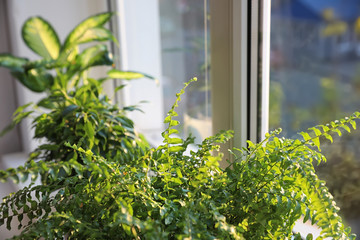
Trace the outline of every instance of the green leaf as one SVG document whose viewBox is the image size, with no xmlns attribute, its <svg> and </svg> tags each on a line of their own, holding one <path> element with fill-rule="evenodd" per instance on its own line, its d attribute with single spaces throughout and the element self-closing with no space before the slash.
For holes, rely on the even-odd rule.
<svg viewBox="0 0 360 240">
<path fill-rule="evenodd" d="M 11 230 L 11 222 L 13 217 L 11 216 L 7 218 L 7 220 L 6 224 L 8 225 L 5 227 L 9 230 Z"/>
<path fill-rule="evenodd" d="M 30 112 L 26 112 L 16 113 L 16 115 L 11 123 L 0 132 L 0 137 L 3 136 L 10 131 L 18 124 L 24 119 L 28 117 L 34 111 L 28 111 Z"/>
<path fill-rule="evenodd" d="M 342 134 L 340 130 L 336 128 L 334 129 L 332 129 L 332 131 L 337 133 L 339 136 L 340 138 L 342 135 Z"/>
<path fill-rule="evenodd" d="M 166 141 L 170 144 L 179 144 L 183 143 L 183 140 L 179 138 L 170 138 Z"/>
<path fill-rule="evenodd" d="M 165 225 L 167 225 L 171 224 L 174 218 L 172 213 L 170 214 L 169 215 L 165 217 Z"/>
<path fill-rule="evenodd" d="M 23 214 L 19 214 L 18 217 L 18 221 L 21 223 L 23 219 Z"/>
<path fill-rule="evenodd" d="M 356 128 L 356 121 L 352 120 L 350 120 L 350 123 L 355 131 Z"/>
<path fill-rule="evenodd" d="M 310 233 L 306 236 L 306 240 L 313 240 L 313 236 L 312 233 Z"/>
<path fill-rule="evenodd" d="M 55 144 L 43 144 L 39 146 L 38 149 L 46 150 L 55 151 L 59 150 L 60 146 Z"/>
<path fill-rule="evenodd" d="M 71 113 L 80 107 L 77 107 L 79 106 L 72 104 L 74 105 L 70 105 L 65 108 L 62 112 L 61 115 L 64 116 L 65 116 Z"/>
<path fill-rule="evenodd" d="M 45 98 L 41 100 L 37 103 L 37 106 L 49 109 L 53 109 L 55 108 L 55 104 L 54 103 L 51 99 L 47 98 Z"/>
<path fill-rule="evenodd" d="M 56 59 L 59 55 L 60 47 L 60 42 L 58 37 L 55 31 L 51 25 L 41 17 L 32 17 L 25 22 L 22 29 L 22 36 L 24 41 L 30 49 L 32 49 L 34 52 L 43 57 L 46 58 Z"/>
<path fill-rule="evenodd" d="M 170 123 L 171 119 L 172 121 L 172 116 L 168 115 L 170 116 L 168 116 L 164 119 L 164 123 Z"/>
<path fill-rule="evenodd" d="M 93 66 L 104 65 L 112 65 L 113 63 L 111 55 L 105 45 L 95 45 L 97 46 L 90 47 L 86 49 L 77 57 L 76 64 L 80 65 L 82 70 L 86 69 Z"/>
<path fill-rule="evenodd" d="M 315 137 L 317 138 L 313 138 L 312 140 L 315 145 L 318 149 L 320 151 L 321 151 L 320 144 L 320 142 L 319 137 Z"/>
<path fill-rule="evenodd" d="M 17 184 L 19 183 L 19 177 L 16 175 L 10 175 L 10 177 L 16 185 Z"/>
<path fill-rule="evenodd" d="M 14 116 L 19 113 L 24 111 L 26 108 L 32 104 L 32 102 L 28 103 L 17 108 L 15 112 L 13 113 L 13 117 Z"/>
<path fill-rule="evenodd" d="M 29 61 L 27 60 L 29 59 L 16 57 L 9 54 L 0 54 L 0 66 L 8 68 L 13 71 L 20 71 L 22 70 L 24 65 Z"/>
<path fill-rule="evenodd" d="M 24 69 L 27 71 L 34 68 L 52 69 L 65 66 L 69 63 L 64 63 L 56 60 L 50 59 L 40 59 L 38 60 L 33 61 L 29 61 L 24 65 Z"/>
<path fill-rule="evenodd" d="M 123 85 L 117 86 L 114 90 L 114 92 L 116 92 L 122 89 L 126 86 L 124 83 Z"/>
<path fill-rule="evenodd" d="M 93 138 L 95 134 L 95 131 L 93 125 L 92 126 L 91 122 L 87 121 L 84 126 L 84 129 L 89 138 Z"/>
<path fill-rule="evenodd" d="M 168 131 L 168 135 L 174 134 L 178 134 L 180 132 L 176 129 L 169 129 Z"/>
<path fill-rule="evenodd" d="M 183 178 L 183 176 L 181 172 L 181 169 L 180 168 L 176 168 L 176 172 L 178 177 L 181 178 Z"/>
<path fill-rule="evenodd" d="M 70 33 L 67 37 L 63 46 L 63 50 L 69 49 L 79 44 L 92 41 L 101 41 L 115 39 L 111 33 L 111 32 L 102 27 L 105 23 L 109 21 L 113 14 L 111 13 L 102 13 L 90 17 L 86 19 L 76 26 Z"/>
<path fill-rule="evenodd" d="M 144 77 L 152 80 L 156 80 L 157 79 L 152 76 L 141 72 L 135 71 L 122 71 L 115 69 L 113 69 L 109 71 L 107 73 L 110 78 L 117 79 L 124 79 L 128 80 L 135 79 L 144 78 Z"/>
<path fill-rule="evenodd" d="M 341 126 L 343 129 L 350 133 L 351 132 L 350 128 L 346 125 L 345 124 Z"/>
<path fill-rule="evenodd" d="M 324 133 L 324 136 L 332 143 L 333 143 L 333 139 L 331 135 L 326 133 Z"/>
<path fill-rule="evenodd" d="M 171 127 L 176 126 L 180 124 L 180 122 L 175 120 L 171 120 L 169 123 L 169 127 Z"/>
<path fill-rule="evenodd" d="M 255 144 L 251 141 L 249 140 L 245 141 L 247 142 L 248 148 L 252 149 L 256 148 Z"/>
<path fill-rule="evenodd" d="M 315 127 L 309 129 L 312 130 L 313 130 L 315 134 L 315 136 L 320 136 L 321 135 L 321 131 Z"/>
<path fill-rule="evenodd" d="M 181 146 L 173 146 L 169 148 L 169 152 L 175 152 L 175 153 L 183 150 L 183 147 Z"/>
<path fill-rule="evenodd" d="M 310 211 L 309 207 L 306 211 L 305 215 L 303 219 L 303 223 L 307 222 L 310 218 Z"/>
<path fill-rule="evenodd" d="M 37 92 L 42 92 L 51 87 L 54 81 L 54 79 L 52 75 L 46 72 L 42 69 L 32 69 L 25 73 L 17 71 L 13 72 L 12 71 L 12 75 L 18 79 L 23 85 L 32 91 Z"/>
<path fill-rule="evenodd" d="M 77 44 L 87 43 L 93 41 L 104 41 L 111 40 L 115 42 L 116 42 L 116 40 L 112 33 L 112 32 L 105 28 L 101 27 L 95 27 L 97 28 L 92 28 L 87 30 L 77 41 Z"/>
<path fill-rule="evenodd" d="M 300 135 L 302 135 L 303 139 L 306 141 L 310 140 L 311 139 L 310 135 L 306 132 L 301 132 Z"/>
<path fill-rule="evenodd" d="M 110 78 L 117 79 L 123 79 L 128 80 L 141 78 L 145 77 L 144 74 L 136 72 L 132 72 L 122 71 L 114 69 L 111 70 L 107 72 L 107 73 Z"/>
</svg>

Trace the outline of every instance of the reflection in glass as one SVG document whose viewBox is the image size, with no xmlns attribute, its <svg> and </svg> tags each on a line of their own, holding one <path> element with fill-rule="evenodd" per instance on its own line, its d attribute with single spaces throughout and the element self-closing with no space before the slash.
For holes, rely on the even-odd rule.
<svg viewBox="0 0 360 240">
<path fill-rule="evenodd" d="M 270 113 L 270 129 L 282 127 L 284 136 L 295 137 L 297 133 L 317 124 L 322 124 L 345 116 L 360 110 L 360 1 L 356 0 L 272 0 L 271 32 Z M 356 233 L 360 234 L 360 150 L 359 145 L 360 135 L 358 131 L 350 135 L 346 133 L 329 148 L 325 147 L 323 152 L 328 159 L 328 163 L 317 167 L 320 175 L 327 183 L 341 209 L 341 213 Z"/>
<path fill-rule="evenodd" d="M 194 77 L 198 78 L 197 82 L 190 85 L 182 99 L 182 101 L 177 111 L 179 114 L 179 120 L 182 124 L 181 133 L 187 135 L 190 133 L 196 137 L 197 143 L 211 134 L 210 90 L 209 75 L 208 76 L 210 58 L 209 57 L 209 39 L 208 8 L 207 0 L 179 0 L 171 1 L 159 0 L 160 14 L 162 72 L 164 103 L 164 112 L 166 113 L 171 107 L 175 100 L 175 94 L 183 87 L 183 83 Z"/>
</svg>

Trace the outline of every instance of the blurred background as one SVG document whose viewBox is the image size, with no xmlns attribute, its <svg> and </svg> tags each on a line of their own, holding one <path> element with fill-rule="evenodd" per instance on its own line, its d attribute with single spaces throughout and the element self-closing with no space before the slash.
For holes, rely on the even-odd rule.
<svg viewBox="0 0 360 240">
<path fill-rule="evenodd" d="M 360 1 L 354 0 L 272 0 L 271 23 L 270 98 L 270 129 L 282 127 L 284 137 L 297 137 L 296 133 L 318 124 L 323 124 L 360 110 Z M 345 133 L 330 146 L 324 145 L 323 152 L 328 159 L 328 163 L 316 167 L 321 178 L 325 180 L 341 209 L 341 214 L 357 233 L 360 234 L 360 135 L 354 131 L 354 135 Z"/>
</svg>

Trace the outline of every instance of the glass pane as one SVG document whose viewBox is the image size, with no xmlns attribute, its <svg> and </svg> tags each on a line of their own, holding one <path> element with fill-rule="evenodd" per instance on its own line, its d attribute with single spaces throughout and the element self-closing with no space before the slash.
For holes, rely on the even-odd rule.
<svg viewBox="0 0 360 240">
<path fill-rule="evenodd" d="M 209 71 L 210 54 L 209 31 L 207 1 L 201 0 L 178 0 L 172 1 L 160 0 L 159 4 L 161 43 L 162 77 L 164 106 L 165 115 L 175 101 L 175 94 L 183 87 L 183 83 L 194 77 L 198 78 L 197 82 L 190 85 L 182 99 L 177 111 L 179 115 L 179 120 L 182 124 L 179 131 L 186 136 L 190 133 L 195 136 L 198 142 L 211 134 L 211 117 Z"/>
<path fill-rule="evenodd" d="M 119 5 L 121 46 L 120 56 L 122 68 L 143 72 L 153 76 L 159 80 L 160 84 L 148 81 L 131 81 L 123 93 L 122 99 L 126 105 L 139 105 L 144 113 L 132 112 L 130 116 L 134 121 L 139 131 L 143 133 L 154 146 L 162 143 L 161 133 L 165 127 L 162 122 L 176 99 L 175 95 L 193 76 L 199 79 L 188 87 L 177 110 L 179 115 L 177 119 L 181 124 L 179 128 L 181 136 L 186 136 L 191 133 L 199 142 L 211 134 L 211 118 L 209 70 L 210 54 L 208 4 L 208 0 L 132 0 L 130 1 L 122 1 Z M 145 99 L 148 103 L 138 104 Z"/>
<path fill-rule="evenodd" d="M 284 136 L 295 137 L 297 132 L 305 130 L 309 127 L 328 122 L 349 115 L 360 108 L 360 1 L 356 0 L 272 0 L 271 26 L 270 97 L 270 129 L 282 127 Z M 358 147 L 360 138 L 359 131 L 352 134 L 346 134 L 330 146 L 325 146 L 323 152 L 329 161 L 325 164 L 317 167 L 320 177 L 327 181 L 327 184 L 341 208 L 341 213 L 356 234 L 360 234 L 360 152 Z"/>
</svg>

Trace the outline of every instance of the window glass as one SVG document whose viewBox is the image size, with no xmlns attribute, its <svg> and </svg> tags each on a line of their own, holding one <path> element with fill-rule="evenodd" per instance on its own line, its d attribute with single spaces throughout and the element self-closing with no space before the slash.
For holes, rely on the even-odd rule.
<svg viewBox="0 0 360 240">
<path fill-rule="evenodd" d="M 360 110 L 360 0 L 346 0 L 342 1 L 334 0 L 273 0 L 271 14 L 270 100 L 269 124 L 271 130 L 280 127 L 284 130 L 282 134 L 287 137 L 296 137 L 296 133 L 318 124 L 323 124 Z M 341 208 L 341 213 L 356 234 L 360 234 L 360 150 L 359 146 L 360 135 L 357 131 L 352 134 L 345 134 L 330 146 L 323 145 L 323 153 L 328 159 L 327 163 L 317 167 L 320 177 L 327 181 L 327 185 Z"/>
<path fill-rule="evenodd" d="M 197 82 L 190 85 L 182 99 L 181 103 L 176 111 L 179 113 L 179 120 L 182 124 L 180 128 L 181 133 L 187 135 L 190 133 L 199 141 L 210 135 L 211 127 L 211 117 L 209 72 L 210 52 L 209 31 L 207 2 L 203 0 L 182 0 L 170 1 L 160 0 L 159 4 L 161 43 L 162 76 L 163 96 L 164 101 L 163 105 L 165 114 L 171 107 L 175 100 L 175 94 L 183 87 L 183 83 L 194 77 L 198 78 Z"/>
<path fill-rule="evenodd" d="M 209 71 L 210 54 L 208 4 L 207 0 L 133 0 L 129 1 L 120 1 L 118 7 L 120 14 L 119 24 L 121 45 L 120 62 L 122 68 L 144 72 L 157 78 L 159 84 L 144 80 L 129 82 L 130 87 L 125 89 L 122 98 L 126 105 L 139 105 L 145 113 L 135 112 L 130 114 L 140 132 L 144 133 L 148 140 L 154 145 L 161 144 L 162 139 L 160 134 L 164 129 L 163 121 L 175 100 L 175 96 L 188 80 L 194 77 L 198 78 L 198 82 L 190 84 L 182 98 L 181 102 L 176 110 L 179 115 L 177 119 L 181 123 L 179 131 L 182 136 L 186 136 L 191 133 L 198 142 L 211 134 L 211 117 Z M 144 99 L 148 103 L 141 103 Z"/>
</svg>

